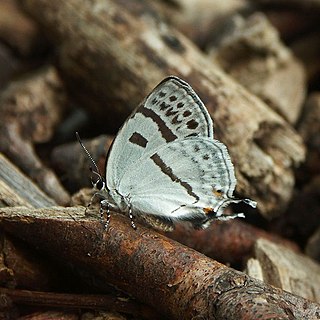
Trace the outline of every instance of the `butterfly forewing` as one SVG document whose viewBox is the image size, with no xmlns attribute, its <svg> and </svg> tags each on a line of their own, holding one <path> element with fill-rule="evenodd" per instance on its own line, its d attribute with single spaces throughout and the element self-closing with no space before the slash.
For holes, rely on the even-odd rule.
<svg viewBox="0 0 320 320">
<path fill-rule="evenodd" d="M 187 83 L 176 77 L 168 77 L 159 84 L 132 114 L 119 131 L 114 141 L 108 156 L 106 167 L 106 179 L 108 188 L 116 188 L 126 173 L 129 166 L 139 162 L 144 155 L 156 150 L 161 146 L 176 140 L 194 136 L 195 137 L 202 137 L 213 138 L 213 124 L 209 114 L 202 102 L 193 90 Z"/>
</svg>

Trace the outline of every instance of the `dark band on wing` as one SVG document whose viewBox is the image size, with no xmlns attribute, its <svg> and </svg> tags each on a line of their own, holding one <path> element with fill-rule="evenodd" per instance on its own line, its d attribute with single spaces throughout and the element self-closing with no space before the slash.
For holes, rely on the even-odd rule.
<svg viewBox="0 0 320 320">
<path fill-rule="evenodd" d="M 192 191 L 192 187 L 186 182 L 183 181 L 176 176 L 173 172 L 171 168 L 164 163 L 164 162 L 156 152 L 155 154 L 154 154 L 150 157 L 156 165 L 160 168 L 162 172 L 170 178 L 173 182 L 177 182 L 178 183 L 183 187 L 185 188 L 188 194 L 196 199 L 197 202 L 199 199 L 199 197 Z"/>
<path fill-rule="evenodd" d="M 145 106 L 141 106 L 137 111 L 137 113 L 141 113 L 142 114 L 146 117 L 150 118 L 156 123 L 163 138 L 168 142 L 174 141 L 177 137 L 172 131 L 170 128 L 168 128 L 164 121 L 161 118 L 161 117 L 152 110 L 144 107 Z"/>
<path fill-rule="evenodd" d="M 138 132 L 134 132 L 129 139 L 130 142 L 144 148 L 147 146 L 148 140 L 139 133 Z"/>
</svg>

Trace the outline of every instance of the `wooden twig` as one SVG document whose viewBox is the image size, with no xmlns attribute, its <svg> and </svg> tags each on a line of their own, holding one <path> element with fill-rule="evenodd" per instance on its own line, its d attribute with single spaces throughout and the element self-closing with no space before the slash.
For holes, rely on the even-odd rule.
<svg viewBox="0 0 320 320">
<path fill-rule="evenodd" d="M 5 157 L 0 152 L 0 202 L 9 206 L 29 206 L 37 208 L 42 207 L 46 207 L 55 205 L 56 203 L 40 190 L 39 187 L 32 182 L 16 167 Z"/>
<path fill-rule="evenodd" d="M 60 204 L 67 205 L 70 199 L 67 192 L 54 174 L 54 172 L 45 166 L 36 154 L 34 148 L 34 143 L 45 142 L 52 136 L 53 130 L 63 113 L 63 103 L 65 100 L 65 95 L 62 89 L 60 81 L 54 68 L 49 67 L 42 70 L 37 73 L 15 82 L 13 82 L 0 94 L 0 115 L 1 119 L 0 126 L 0 152 L 4 153 L 9 158 L 22 170 L 41 186 L 44 191 L 55 199 Z"/>
<path fill-rule="evenodd" d="M 138 231 L 133 230 L 127 218 L 113 213 L 110 227 L 106 232 L 97 220 L 84 219 L 84 207 L 72 208 L 33 209 L 31 208 L 0 208 L 0 225 L 6 231 L 24 239 L 25 241 L 59 260 L 85 270 L 93 277 L 97 277 L 102 288 L 111 284 L 133 296 L 143 303 L 150 305 L 161 313 L 173 319 L 191 319 L 195 317 L 206 319 L 275 319 L 290 319 L 294 318 L 315 319 L 320 312 L 320 305 L 264 284 L 242 273 L 227 267 L 171 240 L 153 231 L 138 225 Z"/>
<path fill-rule="evenodd" d="M 12 301 L 13 303 L 21 305 L 58 307 L 65 309 L 93 309 L 95 310 L 102 309 L 115 312 L 120 312 L 133 315 L 137 317 L 141 317 L 144 319 L 160 319 L 154 311 L 147 306 L 140 304 L 128 298 L 115 297 L 110 295 L 87 295 L 59 293 L 43 292 L 2 288 L 0 288 L 0 294 L 8 296 Z"/>
</svg>

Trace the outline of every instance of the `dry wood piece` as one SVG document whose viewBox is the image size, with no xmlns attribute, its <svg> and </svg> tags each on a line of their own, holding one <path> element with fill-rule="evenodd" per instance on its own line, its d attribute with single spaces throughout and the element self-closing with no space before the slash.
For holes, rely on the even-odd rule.
<svg viewBox="0 0 320 320">
<path fill-rule="evenodd" d="M 0 128 L 0 150 L 34 180 L 38 182 L 41 187 L 46 193 L 50 195 L 60 204 L 67 204 L 69 201 L 69 196 L 51 170 L 45 167 L 34 151 L 33 143 L 45 142 L 52 136 L 54 127 L 56 126 L 64 111 L 65 94 L 63 90 L 59 79 L 54 68 L 48 67 L 25 79 L 14 82 L 1 93 L 0 98 L 0 115 L 1 119 Z"/>
<path fill-rule="evenodd" d="M 108 295 L 91 295 L 69 294 L 61 294 L 45 292 L 40 292 L 25 290 L 20 290 L 0 288 L 0 294 L 8 296 L 14 303 L 27 305 L 56 307 L 76 309 L 80 308 L 87 309 L 102 309 L 116 312 L 121 312 L 143 318 L 144 319 L 159 319 L 155 313 L 154 310 L 144 305 L 140 304 L 125 297 L 116 297 Z"/>
<path fill-rule="evenodd" d="M 255 255 L 261 267 L 263 276 L 263 281 L 270 284 L 303 297 L 310 300 L 320 302 L 320 265 L 316 264 L 313 260 L 301 254 L 297 254 L 289 249 L 271 242 L 265 239 L 260 239 L 256 241 L 255 250 Z M 251 269 L 248 268 L 248 274 L 251 275 Z"/>
<path fill-rule="evenodd" d="M 22 243 L 5 235 L 3 235 L 1 239 L 1 254 L 2 258 L 1 260 L 2 270 L 0 274 L 1 276 L 1 285 L 11 288 L 27 288 L 35 290 L 43 290 L 47 291 L 62 287 L 64 279 L 59 278 L 59 268 L 55 266 L 36 252 L 27 247 Z M 10 273 L 10 277 L 5 278 L 3 274 L 4 269 L 5 270 Z M 0 293 L 1 295 L 1 288 Z"/>
<path fill-rule="evenodd" d="M 47 254 L 75 267 L 86 270 L 92 278 L 97 277 L 102 288 L 111 284 L 135 297 L 140 301 L 154 307 L 159 312 L 173 319 L 190 319 L 196 317 L 207 319 L 270 319 L 271 314 L 274 319 L 289 319 L 295 318 L 314 319 L 320 314 L 320 305 L 281 290 L 271 287 L 253 279 L 240 272 L 227 267 L 171 240 L 155 232 L 138 225 L 138 231 L 133 230 L 128 219 L 120 215 L 113 214 L 111 225 L 106 233 L 97 220 L 84 219 L 84 208 L 66 208 L 36 209 L 16 208 L 0 208 L 0 224 L 6 231 L 24 239 L 32 246 L 36 246 Z"/>
<path fill-rule="evenodd" d="M 54 269 L 33 251 L 31 252 L 15 239 L 11 239 L 2 233 L 0 248 L 0 259 L 1 263 L 0 272 L 1 284 L 11 287 L 24 287 L 42 290 L 49 290 L 61 284 L 56 273 L 57 269 Z M 27 177 L 17 168 L 11 163 L 0 153 L 0 202 L 1 206 L 25 206 L 38 208 L 56 205 L 56 203 L 45 194 Z"/>
<path fill-rule="evenodd" d="M 75 142 L 57 146 L 53 150 L 51 157 L 53 166 L 60 175 L 64 177 L 64 185 L 67 185 L 69 190 L 75 191 L 86 186 L 88 187 L 92 187 L 90 180 L 90 176 L 91 174 L 89 168 L 93 165 L 78 142 L 76 140 Z M 108 150 L 113 140 L 111 136 L 102 135 L 91 140 L 83 140 L 84 145 L 90 153 L 97 164 L 101 172 L 105 173 L 105 163 Z"/>
<path fill-rule="evenodd" d="M 161 21 L 155 19 L 143 10 L 144 1 L 130 1 L 124 6 L 121 2 L 96 0 L 92 3 L 75 1 L 55 1 L 32 0 L 22 3 L 24 7 L 43 27 L 51 38 L 60 48 L 59 67 L 62 75 L 77 97 L 92 110 L 96 111 L 97 121 L 103 121 L 105 127 L 119 125 L 128 114 L 151 90 L 161 79 L 170 74 L 175 74 L 189 82 L 205 103 L 215 122 L 216 136 L 227 145 L 236 168 L 238 183 L 238 192 L 258 201 L 258 208 L 266 215 L 275 214 L 283 209 L 291 195 L 294 182 L 292 168 L 304 158 L 304 149 L 299 137 L 287 123 L 262 102 L 242 88 L 208 60 L 191 42 L 178 32 L 168 27 Z M 114 117 L 110 116 L 111 111 Z"/>
<path fill-rule="evenodd" d="M 203 47 L 208 38 L 212 35 L 213 31 L 217 29 L 220 23 L 227 17 L 235 12 L 248 8 L 248 4 L 246 1 L 232 0 L 217 1 L 205 0 L 175 0 L 174 2 L 157 0 L 159 1 L 154 1 L 150 6 L 157 12 L 162 14 L 165 20 L 181 32 L 186 35 L 194 42 Z"/>
<path fill-rule="evenodd" d="M 19 52 L 20 55 L 26 56 L 31 54 L 37 48 L 38 50 L 41 40 L 40 31 L 35 23 L 31 19 L 21 12 L 18 7 L 15 1 L 11 0 L 2 0 L 0 3 L 0 39 L 7 44 L 12 48 Z M 44 44 L 42 40 L 42 45 Z"/>
<path fill-rule="evenodd" d="M 233 221 L 219 222 L 219 221 L 213 224 L 208 228 L 204 230 L 196 230 L 188 229 L 182 225 L 178 225 L 173 233 L 166 233 L 167 236 L 196 250 L 223 263 L 242 264 L 245 259 L 252 255 L 255 244 L 258 238 L 262 238 L 267 239 L 273 242 L 281 244 L 296 251 L 299 251 L 298 247 L 294 243 L 250 225 L 238 219 Z"/>
<path fill-rule="evenodd" d="M 56 203 L 40 190 L 38 186 L 37 186 L 17 168 L 11 163 L 0 153 L 0 203 L 4 206 L 27 206 L 39 208 L 40 207 L 46 207 L 56 205 Z"/>
<path fill-rule="evenodd" d="M 211 56 L 227 73 L 231 75 L 252 92 L 258 96 L 288 121 L 294 124 L 298 119 L 304 100 L 306 87 L 304 70 L 302 66 L 280 40 L 277 30 L 271 25 L 263 14 L 259 13 L 253 15 L 246 19 L 236 16 L 227 23 L 226 32 L 219 34 L 219 39 L 216 39 L 214 48 L 211 49 Z"/>
</svg>

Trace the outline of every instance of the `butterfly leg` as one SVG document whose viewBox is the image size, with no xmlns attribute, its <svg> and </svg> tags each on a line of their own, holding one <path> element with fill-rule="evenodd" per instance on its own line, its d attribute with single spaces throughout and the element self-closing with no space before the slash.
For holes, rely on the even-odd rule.
<svg viewBox="0 0 320 320">
<path fill-rule="evenodd" d="M 107 230 L 110 222 L 110 216 L 111 218 L 110 209 L 110 205 L 106 200 L 102 200 L 100 203 L 100 221 L 103 226 L 105 230 Z M 106 219 L 104 222 L 105 212 L 106 214 Z"/>
<path fill-rule="evenodd" d="M 87 214 L 87 210 L 89 209 L 92 204 L 94 199 L 98 194 L 96 193 L 94 193 L 90 200 L 90 201 L 86 207 L 85 210 L 85 216 Z"/>
<path fill-rule="evenodd" d="M 129 212 L 128 212 L 131 223 L 132 228 L 135 230 L 137 229 L 137 228 L 134 222 L 134 217 L 132 213 L 132 208 L 130 203 L 129 208 Z"/>
</svg>

